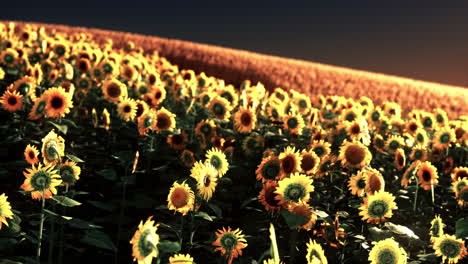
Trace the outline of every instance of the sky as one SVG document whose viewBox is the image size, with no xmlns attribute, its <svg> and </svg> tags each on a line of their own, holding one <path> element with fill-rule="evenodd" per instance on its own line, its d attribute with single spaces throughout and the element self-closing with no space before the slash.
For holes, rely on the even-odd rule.
<svg viewBox="0 0 468 264">
<path fill-rule="evenodd" d="M 287 2 L 263 1 L 252 1 L 243 7 L 230 6 L 223 2 L 183 1 L 172 3 L 168 1 L 150 6 L 136 0 L 131 2 L 134 7 L 122 8 L 115 4 L 102 7 L 95 3 L 82 2 L 79 6 L 65 8 L 58 5 L 51 7 L 29 5 L 28 8 L 11 6 L 3 6 L 0 15 L 0 20 L 18 20 L 90 27 L 136 33 L 216 45 L 272 55 L 298 59 L 388 74 L 441 83 L 468 87 L 468 2 L 448 7 L 440 6 L 439 1 L 418 1 L 408 3 L 396 1 L 383 6 L 372 1 L 355 1 L 351 3 L 314 4 L 300 5 Z"/>
</svg>

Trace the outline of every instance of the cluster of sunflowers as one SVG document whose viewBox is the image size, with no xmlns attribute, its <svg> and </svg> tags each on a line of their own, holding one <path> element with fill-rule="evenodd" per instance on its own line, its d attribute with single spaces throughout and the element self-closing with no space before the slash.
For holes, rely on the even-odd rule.
<svg viewBox="0 0 468 264">
<path fill-rule="evenodd" d="M 353 99 L 336 96 L 308 96 L 295 90 L 287 91 L 280 88 L 268 90 L 260 83 L 254 84 L 247 80 L 235 87 L 217 78 L 180 69 L 155 52 L 146 53 L 131 42 L 117 50 L 111 40 L 95 41 L 91 34 L 50 32 L 33 25 L 16 26 L 10 23 L 0 25 L 0 102 L 7 129 L 20 139 L 6 138 L 10 143 L 25 146 L 24 160 L 31 165 L 24 173 L 23 193 L 42 201 L 39 239 L 31 240 L 38 248 L 39 262 L 44 214 L 71 221 L 72 217 L 61 215 L 44 205 L 47 198 L 63 206 L 85 206 L 71 198 L 80 192 L 69 192 L 71 185 L 86 195 L 88 190 L 102 191 L 100 175 L 123 191 L 113 198 L 120 209 L 118 216 L 118 233 L 114 244 L 109 236 L 91 237 L 101 231 L 88 232 L 82 242 L 113 251 L 116 264 L 122 258 L 120 240 L 130 241 L 133 259 L 139 263 L 193 263 L 197 262 L 216 263 L 298 263 L 318 264 L 327 262 L 387 264 L 418 263 L 457 262 L 468 254 L 463 239 L 468 237 L 468 116 L 450 120 L 441 108 L 430 112 L 415 110 L 404 114 L 398 104 L 389 101 L 376 106 L 368 97 Z M 13 209 L 3 193 L 0 197 L 0 229 L 24 214 Z M 124 222 L 126 209 L 139 214 L 137 221 L 152 215 L 139 224 L 136 232 L 126 237 L 123 227 L 136 228 L 131 221 Z M 139 200 L 131 201 L 132 191 L 144 194 L 151 203 L 148 209 L 138 211 Z M 112 212 L 112 199 L 88 202 Z M 65 142 L 60 133 L 69 137 L 71 153 L 65 153 Z M 104 231 L 111 232 L 113 223 L 103 223 Z M 49 259 L 54 249 L 52 235 L 49 244 Z M 42 138 L 41 152 L 34 146 Z M 122 150 L 121 155 L 110 155 L 115 149 Z M 445 234 L 443 227 L 456 235 Z M 157 184 L 148 191 L 148 184 Z M 246 250 L 250 256 L 241 256 Z"/>
</svg>

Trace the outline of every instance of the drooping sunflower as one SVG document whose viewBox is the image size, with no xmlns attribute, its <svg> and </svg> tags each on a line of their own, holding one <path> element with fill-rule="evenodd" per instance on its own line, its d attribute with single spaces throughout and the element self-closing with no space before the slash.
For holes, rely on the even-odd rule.
<svg viewBox="0 0 468 264">
<path fill-rule="evenodd" d="M 458 263 L 459 260 L 464 258 L 467 254 L 467 250 L 462 239 L 458 239 L 454 236 L 445 234 L 441 236 L 436 238 L 435 239 L 433 247 L 437 256 L 442 256 L 442 262 L 448 261 L 449 264 L 454 263 Z"/>
<path fill-rule="evenodd" d="M 29 164 L 34 165 L 38 163 L 39 162 L 38 155 L 39 157 L 39 152 L 37 148 L 35 146 L 28 144 L 25 149 L 24 153 L 25 159 Z"/>
<path fill-rule="evenodd" d="M 211 114 L 217 119 L 223 120 L 225 121 L 229 121 L 230 113 L 232 110 L 232 108 L 229 102 L 225 98 L 218 96 L 217 96 L 211 100 L 207 106 Z"/>
<path fill-rule="evenodd" d="M 424 161 L 426 162 L 421 162 L 417 169 L 416 175 L 418 176 L 418 181 L 421 187 L 425 190 L 429 190 L 431 189 L 431 185 L 435 185 L 438 184 L 438 177 L 437 168 L 432 165 L 429 161 Z"/>
<path fill-rule="evenodd" d="M 331 144 L 323 140 L 315 140 L 309 145 L 309 149 L 315 152 L 320 159 L 321 159 L 324 157 L 329 155 L 331 151 Z"/>
<path fill-rule="evenodd" d="M 278 187 L 278 183 L 274 181 L 269 181 L 264 184 L 262 189 L 259 194 L 258 199 L 260 203 L 264 206 L 267 211 L 271 211 L 272 212 L 277 211 L 282 207 L 279 205 L 279 201 L 275 199 L 276 195 L 276 191 Z"/>
<path fill-rule="evenodd" d="M 44 197 L 45 199 L 49 199 L 55 194 L 57 194 L 57 190 L 56 187 L 61 184 L 60 175 L 58 175 L 56 170 L 54 170 L 54 165 L 50 164 L 44 167 L 42 167 L 40 163 L 37 168 L 33 165 L 31 169 L 27 169 L 23 173 L 26 178 L 21 186 L 22 190 L 31 192 L 32 199 L 36 199 L 40 200 Z"/>
<path fill-rule="evenodd" d="M 424 161 L 426 160 L 428 156 L 426 147 L 423 146 L 419 144 L 413 147 L 412 146 L 412 151 L 410 155 L 410 159 L 414 161 L 417 160 Z"/>
<path fill-rule="evenodd" d="M 405 171 L 402 177 L 401 182 L 401 186 L 406 188 L 407 187 L 409 183 L 411 183 L 414 178 L 414 176 L 421 162 L 422 161 L 416 160 L 415 161 L 410 164 L 410 165 Z"/>
<path fill-rule="evenodd" d="M 174 210 L 181 213 L 185 215 L 191 210 L 193 210 L 195 199 L 194 193 L 191 189 L 188 184 L 184 183 L 180 183 L 174 182 L 169 192 L 168 198 L 167 198 L 169 210 Z"/>
<path fill-rule="evenodd" d="M 23 96 L 17 91 L 13 91 L 5 90 L 4 94 L 0 98 L 0 104 L 1 102 L 3 108 L 8 111 L 10 112 L 14 112 L 19 110 L 22 109 L 23 105 Z"/>
<path fill-rule="evenodd" d="M 307 264 L 328 264 L 328 261 L 325 255 L 325 253 L 323 249 L 320 244 L 316 243 L 315 240 L 310 239 L 308 243 L 307 244 L 307 252 L 306 256 Z"/>
<path fill-rule="evenodd" d="M 364 195 L 365 194 L 366 180 L 366 174 L 361 170 L 355 175 L 349 178 L 348 189 L 350 190 L 352 194 L 360 197 Z"/>
<path fill-rule="evenodd" d="M 56 134 L 54 130 L 51 130 L 42 140 L 42 146 L 41 151 L 43 158 L 44 165 L 45 164 L 54 163 L 62 157 L 64 156 L 65 142 L 64 144 L 65 140 L 62 137 Z"/>
<path fill-rule="evenodd" d="M 250 133 L 255 127 L 257 119 L 254 111 L 250 108 L 245 108 L 241 106 L 238 111 L 234 114 L 234 126 L 238 132 L 243 133 Z"/>
<path fill-rule="evenodd" d="M 314 212 L 313 208 L 311 207 L 307 204 L 292 204 L 290 208 L 288 209 L 292 214 L 303 216 L 307 218 L 307 222 L 306 222 L 302 225 L 297 227 L 298 229 L 302 229 L 308 231 L 312 230 L 311 229 L 315 224 L 317 220 L 317 216 Z"/>
<path fill-rule="evenodd" d="M 58 173 L 61 176 L 62 182 L 65 186 L 66 185 L 70 186 L 75 184 L 78 179 L 79 181 L 79 176 L 81 173 L 81 168 L 73 161 L 67 161 L 61 164 L 60 163 L 60 167 Z"/>
<path fill-rule="evenodd" d="M 455 142 L 456 139 L 454 130 L 448 127 L 442 127 L 435 133 L 433 137 L 433 141 L 434 147 L 446 149 L 444 148 L 448 148 L 451 143 Z"/>
<path fill-rule="evenodd" d="M 280 153 L 279 158 L 281 160 L 281 164 L 282 172 L 285 176 L 287 176 L 293 173 L 300 171 L 302 158 L 298 152 L 296 152 L 295 147 L 292 147 L 288 146 Z"/>
<path fill-rule="evenodd" d="M 395 165 L 398 170 L 400 170 L 404 168 L 406 164 L 406 157 L 403 149 L 402 148 L 398 148 L 395 152 L 394 155 Z"/>
<path fill-rule="evenodd" d="M 7 223 L 7 218 L 12 219 L 13 217 L 13 213 L 11 210 L 11 206 L 9 202 L 7 200 L 8 197 L 7 197 L 4 192 L 1 196 L 0 194 L 0 231 L 2 227 L 2 224 L 6 224 L 4 225 L 9 226 L 8 221 Z"/>
<path fill-rule="evenodd" d="M 378 170 L 371 168 L 366 168 L 359 171 L 362 173 L 366 175 L 365 180 L 365 191 L 367 195 L 372 195 L 376 192 L 379 191 L 383 191 L 385 188 L 385 181 L 382 175 Z"/>
<path fill-rule="evenodd" d="M 454 168 L 451 174 L 452 181 L 456 181 L 462 179 L 468 179 L 468 167 L 458 167 Z"/>
<path fill-rule="evenodd" d="M 284 178 L 278 182 L 278 187 L 276 191 L 276 198 L 280 203 L 282 205 L 286 205 L 290 203 L 307 203 L 310 198 L 310 193 L 314 191 L 313 180 L 306 175 L 297 173 L 293 173 L 289 178 Z"/>
<path fill-rule="evenodd" d="M 176 255 L 169 257 L 169 264 L 194 264 L 194 259 L 189 254 L 183 255 L 185 254 L 176 254 Z"/>
<path fill-rule="evenodd" d="M 64 117 L 66 114 L 70 113 L 71 108 L 73 107 L 72 96 L 68 93 L 61 87 L 55 87 L 47 89 L 44 94 L 47 101 L 45 108 L 47 117 L 56 118 L 60 117 Z"/>
<path fill-rule="evenodd" d="M 385 148 L 389 153 L 394 153 L 396 150 L 405 146 L 404 139 L 400 136 L 394 135 L 390 137 L 387 140 Z"/>
<path fill-rule="evenodd" d="M 442 220 L 439 215 L 436 215 L 434 219 L 431 221 L 431 225 L 430 229 L 429 234 L 431 237 L 431 241 L 432 243 L 436 240 L 434 239 L 441 236 L 444 234 L 443 229 L 445 225 L 446 224 L 443 224 Z"/>
<path fill-rule="evenodd" d="M 122 99 L 127 97 L 127 88 L 125 84 L 114 78 L 113 78 L 103 82 L 102 88 L 101 88 L 105 99 L 111 102 L 118 102 Z"/>
<path fill-rule="evenodd" d="M 301 153 L 301 158 L 302 158 L 300 166 L 301 170 L 301 174 L 302 173 L 309 175 L 315 175 L 315 173 L 316 173 L 320 163 L 320 159 L 316 153 L 312 150 L 307 151 L 303 150 Z"/>
<path fill-rule="evenodd" d="M 371 261 L 371 264 L 407 264 L 407 254 L 405 250 L 399 246 L 399 244 L 392 238 L 387 238 L 387 239 L 376 242 L 369 254 L 369 261 Z"/>
<path fill-rule="evenodd" d="M 289 133 L 297 135 L 301 135 L 305 125 L 304 121 L 302 117 L 299 113 L 290 113 L 284 116 L 283 117 L 283 128 L 288 131 L 289 131 Z"/>
<path fill-rule="evenodd" d="M 212 196 L 215 191 L 217 184 L 217 172 L 211 164 L 199 162 L 196 162 L 192 168 L 190 176 L 194 178 L 197 182 L 198 194 L 205 200 L 210 200 Z"/>
<path fill-rule="evenodd" d="M 154 110 L 152 109 L 150 109 L 150 110 L 143 114 L 138 120 L 138 124 L 139 134 L 142 135 L 146 135 L 149 131 L 153 129 L 154 125 L 156 122 L 156 115 Z"/>
<path fill-rule="evenodd" d="M 271 181 L 279 180 L 283 177 L 280 158 L 279 160 L 276 156 L 270 156 L 263 158 L 261 163 L 258 166 L 256 172 L 256 179 L 265 183 Z"/>
<path fill-rule="evenodd" d="M 457 195 L 457 200 L 460 207 L 467 207 L 468 205 L 468 186 L 461 186 Z M 464 180 L 463 182 L 465 182 Z"/>
<path fill-rule="evenodd" d="M 141 221 L 139 225 L 137 230 L 130 241 L 130 244 L 132 244 L 132 252 L 133 260 L 138 262 L 138 264 L 151 264 L 153 259 L 158 257 L 159 253 L 157 246 L 159 244 L 160 238 L 158 234 L 156 233 L 158 228 L 159 224 L 155 224 L 154 219 L 153 221 L 151 215 L 145 222 Z"/>
<path fill-rule="evenodd" d="M 460 198 L 460 194 L 462 189 L 466 186 L 468 186 L 468 178 L 462 178 L 457 180 L 452 183 L 452 190 L 455 194 L 455 196 L 456 198 Z"/>
<path fill-rule="evenodd" d="M 368 165 L 372 159 L 372 155 L 366 146 L 359 142 L 358 141 L 352 142 L 345 140 L 340 148 L 340 151 L 338 159 L 342 162 L 343 166 L 357 168 L 362 168 Z"/>
<path fill-rule="evenodd" d="M 239 229 L 232 230 L 231 227 L 225 228 L 223 227 L 222 229 L 218 229 L 216 233 L 217 239 L 211 244 L 216 247 L 213 252 L 220 251 L 221 255 L 228 257 L 228 264 L 232 263 L 233 259 L 237 258 L 242 255 L 242 249 L 246 248 L 248 245 L 244 235 L 243 235 L 241 230 Z"/>
<path fill-rule="evenodd" d="M 159 132 L 164 131 L 173 131 L 176 127 L 176 122 L 175 117 L 176 115 L 166 109 L 166 108 L 163 107 L 157 111 L 156 112 L 156 122 L 154 125 L 154 129 Z"/>
<path fill-rule="evenodd" d="M 13 85 L 13 90 L 17 91 L 24 96 L 29 96 L 33 99 L 35 99 L 36 80 L 33 78 L 29 76 L 25 76 L 20 79 L 14 82 Z"/>
<path fill-rule="evenodd" d="M 119 116 L 122 120 L 127 121 L 133 120 L 135 118 L 136 114 L 138 108 L 136 103 L 133 99 L 129 98 L 124 98 L 118 103 L 117 110 Z"/>
<path fill-rule="evenodd" d="M 373 194 L 365 198 L 364 197 L 364 201 L 359 208 L 360 210 L 359 215 L 362 216 L 362 220 L 366 220 L 369 223 L 379 224 L 379 223 L 383 222 L 387 219 L 392 217 L 393 213 L 392 212 L 396 207 L 396 203 L 394 202 L 395 198 L 392 194 L 384 191 L 378 191 Z"/>
<path fill-rule="evenodd" d="M 221 177 L 225 175 L 229 168 L 229 164 L 226 158 L 226 155 L 218 149 L 217 148 L 213 148 L 207 152 L 206 155 L 206 162 L 210 164 L 215 168 L 217 172 L 219 177 Z"/>
</svg>

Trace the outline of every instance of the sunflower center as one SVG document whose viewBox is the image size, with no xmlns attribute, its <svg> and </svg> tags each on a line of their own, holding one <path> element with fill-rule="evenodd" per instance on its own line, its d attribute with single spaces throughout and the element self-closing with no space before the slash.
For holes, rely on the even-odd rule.
<svg viewBox="0 0 468 264">
<path fill-rule="evenodd" d="M 358 134 L 360 133 L 360 129 L 359 125 L 353 125 L 351 129 L 351 133 L 354 134 Z"/>
<path fill-rule="evenodd" d="M 351 112 L 351 113 L 346 114 L 345 119 L 345 120 L 350 121 L 350 122 L 355 120 L 356 116 L 355 114 Z"/>
<path fill-rule="evenodd" d="M 422 177 L 425 182 L 429 182 L 431 179 L 431 173 L 427 170 L 423 170 L 422 175 Z"/>
<path fill-rule="evenodd" d="M 152 237 L 151 230 L 146 229 L 148 230 L 143 231 L 138 242 L 138 246 L 139 252 L 142 257 L 145 257 L 151 254 L 153 251 L 155 247 L 154 242 L 154 238 Z"/>
<path fill-rule="evenodd" d="M 398 141 L 391 141 L 389 145 L 390 149 L 395 150 L 400 146 L 400 145 Z"/>
<path fill-rule="evenodd" d="M 178 188 L 177 190 L 176 188 L 171 196 L 171 200 L 173 204 L 176 208 L 180 208 L 185 206 L 188 203 L 189 197 L 185 189 L 181 188 Z"/>
<path fill-rule="evenodd" d="M 129 105 L 125 105 L 123 108 L 123 112 L 126 113 L 130 113 L 131 111 L 131 107 Z"/>
<path fill-rule="evenodd" d="M 173 135 L 172 138 L 172 143 L 176 145 L 179 145 L 183 143 L 183 139 L 182 135 Z"/>
<path fill-rule="evenodd" d="M 104 72 L 109 73 L 111 73 L 113 69 L 111 65 L 107 63 L 103 65 L 103 68 Z"/>
<path fill-rule="evenodd" d="M 50 174 L 44 171 L 37 171 L 31 178 L 31 185 L 35 191 L 43 191 L 49 188 L 51 181 Z"/>
<path fill-rule="evenodd" d="M 108 95 L 112 98 L 116 98 L 120 96 L 121 94 L 121 90 L 119 86 L 117 84 L 113 83 L 112 84 L 111 83 L 107 89 L 107 91 Z"/>
<path fill-rule="evenodd" d="M 438 220 L 436 220 L 433 225 L 431 229 L 433 230 L 431 230 L 432 232 L 432 236 L 435 237 L 439 237 L 441 234 L 441 228 L 440 228 L 441 226 Z"/>
<path fill-rule="evenodd" d="M 437 122 L 439 123 L 443 123 L 444 122 L 444 118 L 441 114 L 437 114 L 436 117 Z"/>
<path fill-rule="evenodd" d="M 296 167 L 296 161 L 294 157 L 290 155 L 289 155 L 284 158 L 283 157 L 282 164 L 283 170 L 288 174 L 293 172 Z"/>
<path fill-rule="evenodd" d="M 140 103 L 137 104 L 136 117 L 140 117 L 143 113 L 144 109 L 143 105 Z"/>
<path fill-rule="evenodd" d="M 371 117 L 372 121 L 377 122 L 380 118 L 380 113 L 377 111 L 376 111 L 372 113 Z"/>
<path fill-rule="evenodd" d="M 432 127 L 433 122 L 431 118 L 425 118 L 423 121 L 423 123 L 424 127 L 429 128 L 427 127 Z"/>
<path fill-rule="evenodd" d="M 203 178 L 203 183 L 205 187 L 208 187 L 211 183 L 211 178 L 209 174 L 205 174 L 205 176 Z"/>
<path fill-rule="evenodd" d="M 412 131 L 418 130 L 416 129 L 418 128 L 417 124 L 413 123 L 412 122 L 409 126 L 409 130 Z"/>
<path fill-rule="evenodd" d="M 225 98 L 227 100 L 232 103 L 233 101 L 233 97 L 230 92 L 223 92 L 221 95 L 221 97 Z"/>
<path fill-rule="evenodd" d="M 384 249 L 380 250 L 377 257 L 378 259 L 378 263 L 385 264 L 392 264 L 396 263 L 397 257 L 395 254 L 395 252 L 389 249 Z"/>
<path fill-rule="evenodd" d="M 154 96 L 155 98 L 155 99 L 159 100 L 162 96 L 162 92 L 161 91 L 157 91 Z"/>
<path fill-rule="evenodd" d="M 226 110 L 224 106 L 220 103 L 216 102 L 213 106 L 213 111 L 216 116 L 224 116 L 226 112 Z"/>
<path fill-rule="evenodd" d="M 222 163 L 221 159 L 218 156 L 214 155 L 210 158 L 210 164 L 217 170 L 221 169 Z"/>
<path fill-rule="evenodd" d="M 346 159 L 350 164 L 355 165 L 360 163 L 364 160 L 365 156 L 365 151 L 360 147 L 356 145 L 351 145 L 346 149 L 345 154 Z"/>
<path fill-rule="evenodd" d="M 16 97 L 15 96 L 12 96 L 8 97 L 7 103 L 10 105 L 16 105 L 18 101 Z"/>
<path fill-rule="evenodd" d="M 193 160 L 191 155 L 189 153 L 185 153 L 183 156 L 184 163 L 189 164 L 191 164 Z"/>
<path fill-rule="evenodd" d="M 157 118 L 157 124 L 156 124 L 159 129 L 168 129 L 170 126 L 170 121 L 167 115 L 159 115 Z"/>
<path fill-rule="evenodd" d="M 229 251 L 237 245 L 238 241 L 236 236 L 230 233 L 227 233 L 223 235 L 220 240 L 220 245 L 228 251 Z"/>
<path fill-rule="evenodd" d="M 440 245 L 440 251 L 441 251 L 443 255 L 449 258 L 455 258 L 459 256 L 461 248 L 460 247 L 455 241 L 449 240 L 444 240 Z"/>
<path fill-rule="evenodd" d="M 51 161 L 52 160 L 54 160 L 58 158 L 58 146 L 57 142 L 56 142 L 52 140 L 52 141 L 47 142 L 46 147 L 46 151 L 47 159 Z"/>
<path fill-rule="evenodd" d="M 275 200 L 276 192 L 275 194 L 276 188 L 276 186 L 274 186 L 267 189 L 266 188 L 265 195 L 265 200 L 267 204 L 273 207 L 279 206 L 278 205 L 279 202 L 276 198 Z"/>
<path fill-rule="evenodd" d="M 414 152 L 414 156 L 416 160 L 418 160 L 422 158 L 423 156 L 423 151 L 421 150 L 417 150 Z"/>
<path fill-rule="evenodd" d="M 74 184 L 75 182 L 75 180 L 74 171 L 72 167 L 68 165 L 65 165 L 60 168 L 59 173 L 61 175 L 63 182 L 70 184 Z"/>
<path fill-rule="evenodd" d="M 35 153 L 33 151 L 29 151 L 28 155 L 30 159 L 34 159 L 35 157 Z"/>
<path fill-rule="evenodd" d="M 62 107 L 64 103 L 61 97 L 56 96 L 52 98 L 51 102 L 51 106 L 55 109 L 60 109 Z"/>
<path fill-rule="evenodd" d="M 462 171 L 458 171 L 456 174 L 456 179 L 459 179 L 468 178 L 468 171 L 464 170 L 460 170 Z"/>
<path fill-rule="evenodd" d="M 304 186 L 298 183 L 290 183 L 286 188 L 284 192 L 284 197 L 286 201 L 290 201 L 297 202 L 302 198 L 304 198 L 306 195 L 306 191 Z"/>
<path fill-rule="evenodd" d="M 28 93 L 30 90 L 30 84 L 28 83 L 22 83 L 19 87 L 20 91 L 22 91 L 24 93 Z"/>
<path fill-rule="evenodd" d="M 319 253 L 314 249 L 312 249 L 309 254 L 309 263 L 322 263 L 321 261 L 321 257 Z M 313 261 L 315 260 L 314 259 L 319 261 L 317 262 L 318 261 Z"/>
<path fill-rule="evenodd" d="M 210 125 L 209 124 L 205 124 L 203 125 L 202 125 L 200 130 L 201 130 L 202 133 L 206 136 L 210 135 L 212 131 L 212 129 Z"/>
<path fill-rule="evenodd" d="M 266 179 L 272 180 L 276 178 L 279 175 L 280 171 L 280 163 L 274 160 L 266 163 L 265 164 L 262 168 L 262 177 Z"/>
<path fill-rule="evenodd" d="M 369 204 L 368 211 L 369 216 L 373 218 L 383 218 L 386 213 L 388 212 L 389 208 L 388 204 L 385 201 L 381 200 L 376 200 Z"/>
<path fill-rule="evenodd" d="M 445 133 L 441 135 L 440 138 L 440 142 L 444 144 L 447 144 L 450 140 L 450 135 L 447 133 Z"/>
<path fill-rule="evenodd" d="M 294 129 L 298 127 L 298 121 L 295 117 L 291 117 L 293 118 L 289 118 L 287 121 L 287 124 L 289 128 Z"/>
<path fill-rule="evenodd" d="M 467 190 L 466 186 L 465 186 L 461 188 L 460 194 L 461 200 L 463 200 L 465 203 L 468 202 L 468 188 Z"/>
<path fill-rule="evenodd" d="M 300 100 L 299 102 L 299 106 L 302 110 L 303 109 L 307 107 L 307 102 L 304 100 Z"/>
<path fill-rule="evenodd" d="M 251 123 L 252 119 L 249 113 L 247 112 L 243 112 L 240 119 L 241 120 L 241 124 L 244 126 L 249 126 Z"/>
<path fill-rule="evenodd" d="M 311 155 L 304 155 L 302 158 L 301 164 L 301 168 L 305 171 L 308 171 L 314 168 L 316 164 L 316 162 L 315 158 Z"/>
<path fill-rule="evenodd" d="M 421 134 L 417 134 L 416 138 L 418 142 L 424 142 L 424 136 Z"/>
<path fill-rule="evenodd" d="M 364 189 L 366 184 L 365 181 L 365 179 L 361 177 L 357 182 L 356 184 L 359 189 Z"/>
<path fill-rule="evenodd" d="M 316 146 L 316 148 L 315 146 L 313 150 L 317 155 L 317 156 L 321 157 L 325 152 L 325 150 L 323 146 Z"/>
<path fill-rule="evenodd" d="M 146 116 L 148 117 L 145 117 L 143 124 L 145 128 L 148 128 L 152 126 L 153 120 L 152 122 L 152 117 L 150 116 Z"/>
<path fill-rule="evenodd" d="M 400 167 L 404 166 L 404 161 L 405 163 L 404 157 L 400 154 L 398 154 L 397 157 L 397 165 Z"/>
<path fill-rule="evenodd" d="M 79 87 L 82 88 L 87 88 L 89 84 L 87 80 L 85 79 L 81 79 L 79 82 Z"/>
<path fill-rule="evenodd" d="M 5 62 L 8 64 L 10 64 L 14 61 L 14 57 L 10 54 L 6 54 L 4 57 Z"/>
<path fill-rule="evenodd" d="M 62 46 L 58 46 L 55 48 L 55 53 L 56 51 L 57 55 L 61 56 L 64 55 L 65 51 L 65 48 Z"/>
<path fill-rule="evenodd" d="M 202 104 L 205 105 L 210 101 L 210 96 L 208 95 L 204 95 L 202 99 Z"/>
<path fill-rule="evenodd" d="M 465 132 L 465 130 L 463 128 L 459 127 L 455 129 L 455 133 L 456 137 L 457 140 L 463 137 L 463 136 Z"/>
</svg>

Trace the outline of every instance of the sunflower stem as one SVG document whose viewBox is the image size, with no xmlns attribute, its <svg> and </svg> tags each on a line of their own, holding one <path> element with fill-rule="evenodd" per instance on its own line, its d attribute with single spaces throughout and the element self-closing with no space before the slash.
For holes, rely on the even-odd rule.
<svg viewBox="0 0 468 264">
<path fill-rule="evenodd" d="M 59 239 L 60 238 L 60 246 L 58 258 L 58 263 L 61 264 L 63 263 L 64 242 L 64 224 L 62 220 L 60 223 Z M 61 211 L 62 211 L 62 215 L 66 215 L 66 207 L 63 207 Z M 69 186 L 67 185 L 65 185 L 65 189 L 64 194 L 67 194 Z"/>
<path fill-rule="evenodd" d="M 289 263 L 295 263 L 296 249 L 296 244 L 298 236 L 298 231 L 296 228 L 289 234 L 291 234 L 290 243 L 290 247 L 289 251 L 290 259 Z"/>
<path fill-rule="evenodd" d="M 41 249 L 43 230 L 43 226 L 45 218 L 44 210 L 45 208 L 45 193 L 42 193 L 41 202 L 42 200 L 41 210 L 40 221 L 38 239 L 37 252 L 36 259 L 37 263 L 40 264 Z"/>
<path fill-rule="evenodd" d="M 49 243 L 48 261 L 49 264 L 51 264 L 53 263 L 53 259 L 54 253 L 53 255 L 54 248 L 55 234 L 56 236 L 55 229 L 55 221 L 51 221 L 51 229 Z M 52 207 L 52 211 L 55 212 L 55 207 L 56 207 L 55 203 Z"/>
<path fill-rule="evenodd" d="M 415 194 L 413 207 L 413 211 L 416 212 L 417 199 L 418 195 L 419 186 L 417 185 L 419 184 L 418 181 L 418 177 L 415 177 L 416 181 L 415 185 L 416 189 Z"/>
</svg>

